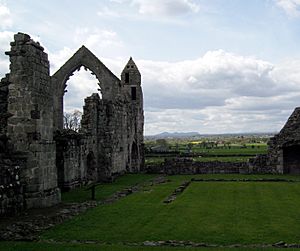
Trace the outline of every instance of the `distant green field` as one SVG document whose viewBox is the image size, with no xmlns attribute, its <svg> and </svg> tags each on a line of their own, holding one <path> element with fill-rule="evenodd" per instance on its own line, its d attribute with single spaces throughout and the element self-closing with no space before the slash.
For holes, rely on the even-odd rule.
<svg viewBox="0 0 300 251">
<path fill-rule="evenodd" d="M 199 162 L 210 162 L 214 161 L 227 162 L 247 162 L 249 160 L 249 156 L 223 156 L 221 157 L 197 157 L 193 158 L 194 161 Z"/>
<path fill-rule="evenodd" d="M 240 155 L 244 154 L 251 155 L 262 154 L 266 153 L 267 149 L 267 145 L 263 145 L 258 148 L 256 147 L 252 148 L 251 146 L 247 146 L 246 148 L 242 148 L 241 146 L 233 146 L 230 148 L 220 148 L 206 149 L 198 147 L 194 147 L 192 148 L 193 152 L 198 153 L 206 153 L 218 155 Z"/>
<path fill-rule="evenodd" d="M 199 162 L 209 162 L 213 161 L 230 162 L 248 162 L 249 158 L 253 158 L 259 154 L 267 154 L 267 144 L 263 143 L 231 144 L 226 146 L 222 145 L 204 147 L 203 145 L 198 144 L 194 144 L 185 142 L 176 145 L 172 144 L 169 145 L 169 149 L 172 151 L 179 151 L 181 154 L 155 153 L 146 153 L 145 164 L 158 164 L 163 163 L 165 158 L 169 158 L 189 156 L 193 156 L 193 160 Z M 190 145 L 190 148 L 187 146 Z"/>
<path fill-rule="evenodd" d="M 166 157 L 161 157 L 157 156 L 159 157 L 146 157 L 145 160 L 145 164 L 159 164 L 164 162 L 165 158 Z"/>
<path fill-rule="evenodd" d="M 199 156 L 201 157 L 194 157 L 193 160 L 197 162 L 210 162 L 214 161 L 227 162 L 247 162 L 251 156 L 231 156 L 213 157 L 203 157 Z M 160 164 L 164 162 L 165 158 L 163 157 L 146 157 L 145 162 L 147 164 Z M 171 158 L 173 157 L 168 157 Z M 167 156 L 166 158 L 168 158 Z"/>
<path fill-rule="evenodd" d="M 148 240 L 188 240 L 196 242 L 228 245 L 239 243 L 245 244 L 258 243 L 275 243 L 279 241 L 284 241 L 288 243 L 300 243 L 300 182 L 293 183 L 283 182 L 194 182 L 172 203 L 164 205 L 163 200 L 168 196 L 184 181 L 193 177 L 210 178 L 214 177 L 231 178 L 241 178 L 245 177 L 254 179 L 263 178 L 272 178 L 276 177 L 299 180 L 299 176 L 282 176 L 270 175 L 266 176 L 256 175 L 198 175 L 196 176 L 169 176 L 170 182 L 154 186 L 145 185 L 142 191 L 131 195 L 115 203 L 96 207 L 83 214 L 76 217 L 43 233 L 42 239 L 53 239 L 58 241 L 79 240 L 96 240 L 115 244 L 127 242 L 142 242 Z M 129 181 L 134 176 L 129 176 Z"/>
<path fill-rule="evenodd" d="M 207 148 L 196 145 L 193 145 L 190 152 L 194 153 L 198 153 L 216 155 L 251 155 L 262 154 L 266 153 L 267 149 L 267 145 L 265 144 L 250 144 L 242 145 L 234 144 L 229 147 L 224 147 L 222 146 Z M 186 146 L 188 145 L 179 145 L 179 146 L 178 150 L 183 153 L 187 152 L 188 147 Z M 171 146 L 170 150 L 176 150 L 176 146 Z"/>
</svg>

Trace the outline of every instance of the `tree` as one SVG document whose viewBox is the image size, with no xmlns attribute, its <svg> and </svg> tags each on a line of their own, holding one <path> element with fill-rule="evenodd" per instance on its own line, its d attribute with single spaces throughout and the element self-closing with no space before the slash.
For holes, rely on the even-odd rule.
<svg viewBox="0 0 300 251">
<path fill-rule="evenodd" d="M 187 149 L 188 153 L 192 153 L 193 144 L 192 143 L 188 143 L 187 145 Z"/>
<path fill-rule="evenodd" d="M 81 126 L 81 124 L 82 112 L 78 110 L 75 110 L 71 113 L 64 113 L 64 129 L 71 130 L 78 132 L 80 130 Z"/>
<path fill-rule="evenodd" d="M 156 142 L 157 145 L 161 146 L 168 147 L 168 144 L 166 140 L 164 139 L 157 139 Z"/>
<path fill-rule="evenodd" d="M 175 145 L 175 151 L 178 152 L 179 152 L 179 144 L 177 142 Z"/>
</svg>

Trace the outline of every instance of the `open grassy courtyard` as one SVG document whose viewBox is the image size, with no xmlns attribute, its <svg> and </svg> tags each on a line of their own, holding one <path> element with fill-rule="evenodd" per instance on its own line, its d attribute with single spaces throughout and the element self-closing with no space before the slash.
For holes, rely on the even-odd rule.
<svg viewBox="0 0 300 251">
<path fill-rule="evenodd" d="M 130 245 L 140 245 L 146 241 L 161 241 L 172 240 L 221 245 L 243 244 L 247 245 L 256 244 L 272 244 L 282 241 L 289 243 L 300 243 L 300 177 L 294 176 L 258 175 L 207 175 L 185 176 L 167 176 L 169 182 L 153 185 L 149 180 L 154 179 L 153 175 L 128 175 L 118 179 L 116 183 L 101 186 L 96 190 L 97 199 L 103 199 L 119 189 L 136 184 L 140 184 L 140 191 L 123 198 L 111 204 L 100 205 L 72 219 L 41 234 L 42 243 L 1 243 L 0 250 L 46 250 L 67 250 L 96 250 L 97 246 L 89 245 L 69 244 L 73 241 L 98 241 L 100 250 L 184 250 L 184 248 L 160 247 L 135 247 Z M 194 181 L 172 202 L 168 204 L 162 202 L 185 181 L 191 180 L 191 178 L 212 179 L 234 179 L 238 181 Z M 63 195 L 63 199 L 68 202 L 89 200 L 89 194 L 84 189 L 80 189 Z M 47 244 L 49 240 L 63 243 L 58 248 L 57 244 Z M 270 181 L 277 178 L 287 181 Z M 258 182 L 262 177 L 265 181 Z M 241 181 L 245 179 L 254 181 Z M 221 250 L 218 248 L 209 250 Z"/>
<path fill-rule="evenodd" d="M 292 243 L 300 241 L 300 183 L 274 182 L 194 182 L 172 203 L 164 205 L 163 200 L 169 195 L 185 180 L 191 179 L 187 176 L 175 176 L 170 178 L 171 182 L 154 186 L 145 186 L 144 191 L 131 195 L 115 203 L 101 206 L 91 210 L 84 214 L 43 234 L 43 238 L 61 240 L 99 240 L 105 242 L 142 242 L 148 240 L 158 241 L 163 240 L 188 240 L 202 243 L 225 244 L 275 243 L 281 241 Z"/>
</svg>

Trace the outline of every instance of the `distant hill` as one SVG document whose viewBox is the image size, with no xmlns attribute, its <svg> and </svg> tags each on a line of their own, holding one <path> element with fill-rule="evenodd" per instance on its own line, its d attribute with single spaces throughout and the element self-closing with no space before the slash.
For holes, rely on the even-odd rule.
<svg viewBox="0 0 300 251">
<path fill-rule="evenodd" d="M 150 138 L 157 139 L 174 138 L 187 138 L 200 136 L 201 135 L 197 132 L 174 132 L 172 133 L 168 132 L 164 132 L 159 134 L 148 136 L 145 137 Z"/>
</svg>

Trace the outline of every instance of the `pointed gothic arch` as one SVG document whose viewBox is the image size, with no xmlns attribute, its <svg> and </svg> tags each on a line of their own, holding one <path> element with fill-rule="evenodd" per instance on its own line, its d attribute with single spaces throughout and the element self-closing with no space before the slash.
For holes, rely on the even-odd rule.
<svg viewBox="0 0 300 251">
<path fill-rule="evenodd" d="M 59 130 L 63 128 L 63 99 L 66 86 L 66 83 L 76 70 L 80 69 L 82 66 L 90 70 L 95 76 L 99 82 L 99 86 L 102 94 L 102 98 L 107 100 L 111 100 L 118 96 L 121 92 L 121 83 L 120 79 L 115 76 L 93 53 L 84 46 L 82 46 L 56 73 L 51 76 L 51 83 L 54 93 L 53 100 L 54 98 L 54 107 L 53 105 L 54 113 L 54 128 Z"/>
</svg>

